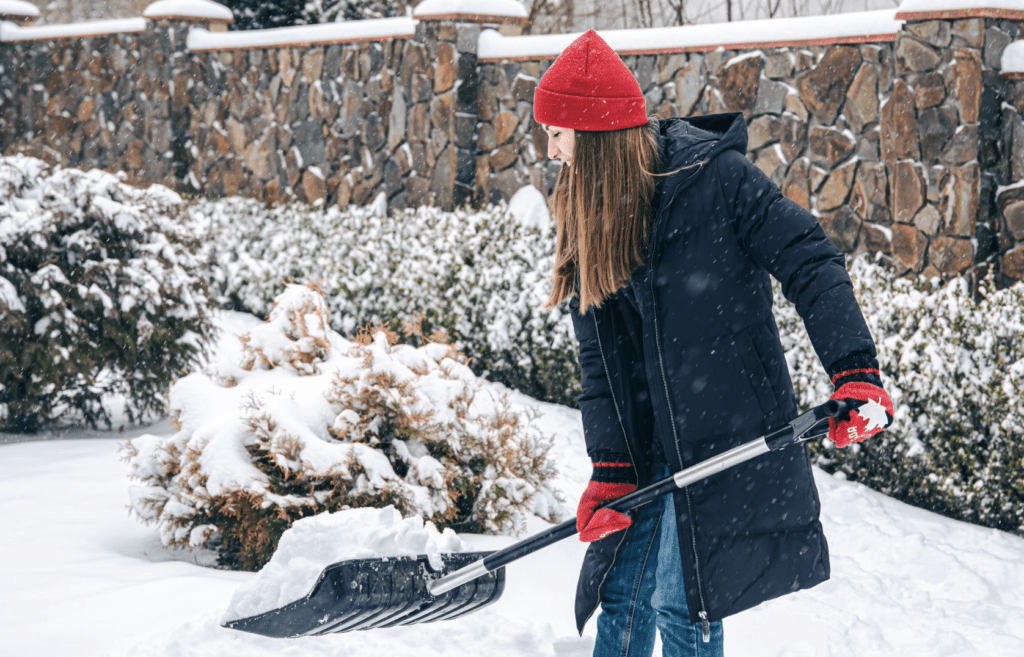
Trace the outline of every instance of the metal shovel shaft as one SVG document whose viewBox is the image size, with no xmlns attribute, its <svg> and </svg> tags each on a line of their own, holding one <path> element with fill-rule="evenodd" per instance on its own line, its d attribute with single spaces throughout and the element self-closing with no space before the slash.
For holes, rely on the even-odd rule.
<svg viewBox="0 0 1024 657">
<path fill-rule="evenodd" d="M 822 435 L 828 430 L 828 418 L 840 416 L 860 405 L 854 400 L 831 400 L 802 414 L 780 429 L 743 444 L 678 472 L 671 476 L 611 502 L 603 507 L 624 512 L 651 502 L 665 494 L 692 484 L 763 454 Z M 554 527 L 487 556 L 437 579 L 428 582 L 427 589 L 431 595 L 438 596 L 498 569 L 520 558 L 577 533 L 575 517 Z"/>
</svg>

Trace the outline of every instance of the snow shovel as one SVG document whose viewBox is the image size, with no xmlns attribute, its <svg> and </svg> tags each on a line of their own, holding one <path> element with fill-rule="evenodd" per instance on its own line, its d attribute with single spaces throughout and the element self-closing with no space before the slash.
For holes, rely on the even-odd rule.
<svg viewBox="0 0 1024 657">
<path fill-rule="evenodd" d="M 457 618 L 495 602 L 504 591 L 505 565 L 577 533 L 575 518 L 499 551 L 440 555 L 444 567 L 435 570 L 427 556 L 361 559 L 341 562 L 326 567 L 307 596 L 282 607 L 250 617 L 229 621 L 223 627 L 270 637 L 287 638 L 423 623 Z M 754 457 L 826 434 L 830 417 L 840 417 L 864 403 L 849 399 L 844 401 L 832 400 L 800 415 L 782 428 L 699 463 L 651 485 L 609 503 L 605 507 L 624 512 L 651 502 L 662 495 L 697 482 Z"/>
</svg>

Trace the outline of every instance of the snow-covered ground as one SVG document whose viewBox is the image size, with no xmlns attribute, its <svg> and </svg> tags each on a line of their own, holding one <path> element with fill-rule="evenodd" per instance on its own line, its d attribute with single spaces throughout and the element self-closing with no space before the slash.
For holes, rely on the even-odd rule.
<svg viewBox="0 0 1024 657">
<path fill-rule="evenodd" d="M 174 429 L 165 423 L 121 433 L 73 430 L 29 442 L 22 436 L 0 435 L 0 656 L 94 655 L 258 657 L 262 655 L 334 656 L 589 655 L 593 644 L 593 620 L 582 638 L 575 635 L 572 609 L 576 578 L 585 546 L 573 538 L 509 566 L 505 594 L 495 605 L 458 621 L 295 640 L 266 639 L 219 628 L 219 621 L 236 590 L 254 575 L 211 568 L 210 554 L 171 551 L 161 547 L 156 529 L 144 527 L 129 517 L 126 468 L 115 452 L 126 437 L 146 432 L 169 436 Z M 818 471 L 816 476 L 823 503 L 823 518 L 832 553 L 832 579 L 817 588 L 782 598 L 726 620 L 726 655 L 851 656 L 898 655 L 1011 657 L 1024 654 L 1024 539 L 953 521 L 906 505 Z M 557 437 L 553 457 L 559 468 L 558 487 L 572 509 L 590 474 L 578 412 L 516 396 L 516 404 L 538 406 L 541 429 Z M 472 549 L 495 549 L 515 541 L 513 537 L 461 535 Z M 528 531 L 539 531 L 547 525 L 535 518 Z"/>
</svg>

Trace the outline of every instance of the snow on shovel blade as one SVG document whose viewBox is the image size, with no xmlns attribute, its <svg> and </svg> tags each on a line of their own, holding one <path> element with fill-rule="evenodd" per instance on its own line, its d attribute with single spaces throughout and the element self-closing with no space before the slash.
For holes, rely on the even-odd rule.
<svg viewBox="0 0 1024 657">
<path fill-rule="evenodd" d="M 298 637 L 437 621 L 451 619 L 473 612 L 496 601 L 504 591 L 505 569 L 501 568 L 435 597 L 427 591 L 426 582 L 486 557 L 490 552 L 440 554 L 445 568 L 436 571 L 430 564 L 427 556 L 363 559 L 340 562 L 325 568 L 310 593 L 301 599 L 274 610 L 225 623 L 226 628 L 277 638 Z"/>
</svg>

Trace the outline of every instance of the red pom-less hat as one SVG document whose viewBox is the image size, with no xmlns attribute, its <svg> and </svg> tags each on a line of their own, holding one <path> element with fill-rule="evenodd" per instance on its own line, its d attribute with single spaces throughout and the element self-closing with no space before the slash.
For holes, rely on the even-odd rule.
<svg viewBox="0 0 1024 657">
<path fill-rule="evenodd" d="M 534 103 L 534 118 L 540 124 L 585 131 L 602 131 L 623 129 L 643 125 L 648 122 L 644 97 L 637 81 L 624 63 L 615 52 L 592 28 L 572 42 L 548 69 L 535 90 Z"/>
</svg>

